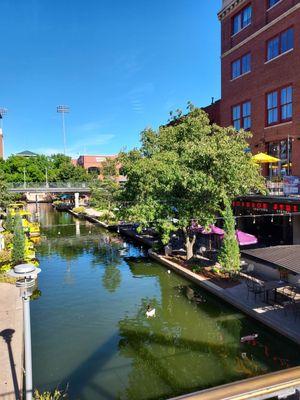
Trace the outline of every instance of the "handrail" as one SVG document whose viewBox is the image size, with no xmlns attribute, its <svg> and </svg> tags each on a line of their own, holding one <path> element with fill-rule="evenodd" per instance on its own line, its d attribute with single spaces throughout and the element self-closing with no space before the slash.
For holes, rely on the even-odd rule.
<svg viewBox="0 0 300 400">
<path fill-rule="evenodd" d="M 90 187 L 88 182 L 47 182 L 49 183 L 43 182 L 16 182 L 14 183 L 8 183 L 7 185 L 9 189 L 13 189 L 40 188 L 86 188 Z"/>
<path fill-rule="evenodd" d="M 232 383 L 186 395 L 174 398 L 169 400 L 239 400 L 270 399 L 274 397 L 296 394 L 300 389 L 300 367 L 296 367 L 280 371 Z"/>
</svg>

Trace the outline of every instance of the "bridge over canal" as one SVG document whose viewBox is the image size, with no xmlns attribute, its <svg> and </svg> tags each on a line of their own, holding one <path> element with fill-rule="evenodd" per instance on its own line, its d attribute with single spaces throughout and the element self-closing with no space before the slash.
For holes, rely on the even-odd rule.
<svg viewBox="0 0 300 400">
<path fill-rule="evenodd" d="M 41 183 L 29 182 L 27 183 L 9 183 L 8 188 L 9 192 L 14 193 L 31 193 L 36 194 L 40 193 L 63 194 L 69 194 L 82 193 L 86 194 L 90 193 L 90 188 L 88 182 L 55 182 Z"/>
</svg>

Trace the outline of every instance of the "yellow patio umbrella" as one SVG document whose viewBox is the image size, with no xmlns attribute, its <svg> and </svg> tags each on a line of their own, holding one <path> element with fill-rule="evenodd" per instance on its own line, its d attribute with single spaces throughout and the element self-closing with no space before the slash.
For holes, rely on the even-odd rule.
<svg viewBox="0 0 300 400">
<path fill-rule="evenodd" d="M 269 163 L 276 163 L 280 161 L 281 160 L 277 158 L 269 155 L 265 153 L 259 153 L 255 155 L 252 158 L 255 162 L 260 164 Z"/>
</svg>

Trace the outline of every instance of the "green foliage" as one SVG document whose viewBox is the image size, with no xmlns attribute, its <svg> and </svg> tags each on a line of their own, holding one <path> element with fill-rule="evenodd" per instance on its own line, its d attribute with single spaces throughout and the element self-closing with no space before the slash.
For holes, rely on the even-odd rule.
<svg viewBox="0 0 300 400">
<path fill-rule="evenodd" d="M 11 251 L 7 249 L 3 249 L 5 250 L 0 251 L 0 264 L 7 263 L 9 263 L 11 260 Z"/>
<path fill-rule="evenodd" d="M 35 390 L 34 395 L 34 400 L 59 400 L 66 399 L 67 397 L 67 393 L 59 390 L 55 388 L 54 392 L 50 392 L 48 391 L 41 393 L 40 394 L 38 390 Z"/>
<path fill-rule="evenodd" d="M 0 207 L 3 211 L 5 209 L 12 200 L 13 196 L 8 192 L 8 188 L 5 174 L 0 169 Z"/>
<path fill-rule="evenodd" d="M 224 195 L 230 199 L 240 195 L 246 195 L 252 190 L 264 192 L 264 182 L 260 174 L 259 167 L 252 162 L 251 155 L 244 150 L 248 147 L 247 141 L 252 135 L 242 130 L 238 132 L 232 128 L 222 128 L 214 124 L 210 125 L 208 117 L 204 111 L 189 105 L 190 113 L 185 116 L 179 115 L 174 117 L 168 125 L 160 127 L 157 132 L 151 129 L 144 130 L 141 135 L 141 147 L 120 155 L 119 159 L 127 178 L 124 190 L 120 196 L 123 206 L 120 210 L 123 218 L 129 221 L 139 222 L 141 226 L 152 226 L 159 231 L 165 244 L 168 240 L 170 232 L 183 229 L 187 238 L 186 244 L 187 248 L 192 246 L 193 242 L 189 236 L 190 221 L 195 218 L 203 227 L 214 221 L 215 216 L 222 211 Z"/>
<path fill-rule="evenodd" d="M 240 262 L 241 264 L 240 255 L 240 251 L 238 243 L 236 238 L 235 225 L 235 221 L 230 201 L 227 199 L 224 201 L 225 205 L 225 209 L 222 213 L 224 220 L 224 229 L 225 233 L 220 253 L 218 257 L 218 261 L 222 267 L 223 271 L 236 271 L 240 269 Z"/>
<path fill-rule="evenodd" d="M 97 180 L 91 184 L 91 205 L 99 210 L 106 210 L 110 212 L 116 208 L 118 203 L 118 198 L 120 191 L 119 185 L 113 178 L 105 177 L 102 181 Z"/>
<path fill-rule="evenodd" d="M 85 207 L 81 206 L 77 207 L 75 207 L 71 210 L 74 212 L 78 214 L 86 214 L 86 212 Z"/>
<path fill-rule="evenodd" d="M 14 220 L 14 233 L 13 242 L 12 257 L 12 261 L 14 265 L 15 265 L 24 261 L 25 255 L 25 239 L 24 230 L 22 224 L 22 219 L 20 215 L 16 213 Z"/>
<path fill-rule="evenodd" d="M 25 170 L 27 182 L 46 182 L 46 169 L 49 182 L 59 182 L 72 181 L 74 182 L 89 181 L 90 177 L 86 171 L 81 167 L 72 165 L 71 158 L 61 154 L 57 154 L 51 156 L 39 155 L 35 157 L 22 157 L 14 155 L 10 156 L 7 160 L 3 160 L 0 164 L 0 172 L 7 182 L 24 182 L 24 170 Z M 1 185 L 1 174 L 0 177 L 0 189 L 2 194 Z M 0 204 L 1 202 L 1 196 L 0 198 Z"/>
<path fill-rule="evenodd" d="M 116 177 L 117 175 L 117 159 L 115 159 L 107 158 L 102 164 L 102 168 L 101 172 L 102 174 L 105 178 L 109 178 Z"/>
<path fill-rule="evenodd" d="M 12 214 L 8 212 L 5 220 L 5 229 L 10 232 L 12 232 L 14 227 L 14 221 L 11 215 Z"/>
</svg>

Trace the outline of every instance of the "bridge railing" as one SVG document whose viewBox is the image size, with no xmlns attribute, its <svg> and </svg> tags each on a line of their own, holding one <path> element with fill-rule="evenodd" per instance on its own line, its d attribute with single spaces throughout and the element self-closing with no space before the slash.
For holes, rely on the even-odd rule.
<svg viewBox="0 0 300 400">
<path fill-rule="evenodd" d="M 62 188 L 70 189 L 71 188 L 75 188 L 82 189 L 89 188 L 89 183 L 85 182 L 40 182 L 42 183 L 34 182 L 17 182 L 13 183 L 8 183 L 8 185 L 7 185 L 9 189 L 26 189 L 24 188 L 32 189 L 36 189 L 51 188 L 55 189 Z"/>
</svg>

